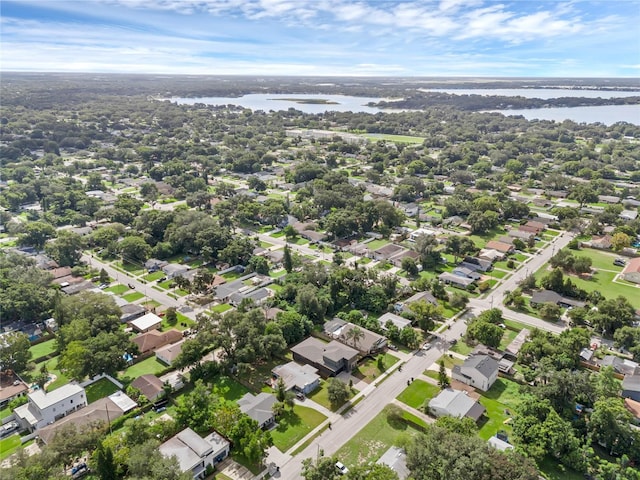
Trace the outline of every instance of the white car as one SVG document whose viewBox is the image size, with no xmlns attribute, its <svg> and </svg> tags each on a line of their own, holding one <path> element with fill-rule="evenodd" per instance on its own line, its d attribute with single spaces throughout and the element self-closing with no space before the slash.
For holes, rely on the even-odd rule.
<svg viewBox="0 0 640 480">
<path fill-rule="evenodd" d="M 347 467 L 342 463 L 338 461 L 339 462 L 336 462 L 335 466 L 338 472 L 342 475 L 346 475 L 349 471 Z"/>
<path fill-rule="evenodd" d="M 422 346 L 422 350 L 427 351 L 431 349 L 432 345 L 429 343 L 424 343 Z"/>
</svg>

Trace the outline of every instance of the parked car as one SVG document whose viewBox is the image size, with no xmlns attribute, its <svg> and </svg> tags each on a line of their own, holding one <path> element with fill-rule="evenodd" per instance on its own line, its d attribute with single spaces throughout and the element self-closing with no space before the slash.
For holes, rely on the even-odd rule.
<svg viewBox="0 0 640 480">
<path fill-rule="evenodd" d="M 301 401 L 304 401 L 306 397 L 305 396 L 303 392 L 296 392 L 296 398 Z"/>
<path fill-rule="evenodd" d="M 0 438 L 3 438 L 11 434 L 19 429 L 19 425 L 17 421 L 12 421 L 0 427 Z"/>
<path fill-rule="evenodd" d="M 432 346 L 431 344 L 427 342 L 422 345 L 422 350 L 426 351 L 430 350 Z"/>
<path fill-rule="evenodd" d="M 391 350 L 396 351 L 398 350 L 398 347 L 393 344 L 388 344 L 388 348 Z"/>
<path fill-rule="evenodd" d="M 337 471 L 342 475 L 346 475 L 349 471 L 348 469 L 342 462 L 338 461 L 335 465 Z"/>
<path fill-rule="evenodd" d="M 613 264 L 617 266 L 625 266 L 626 262 L 624 259 L 620 258 L 616 258 L 615 260 L 614 258 Z"/>
</svg>

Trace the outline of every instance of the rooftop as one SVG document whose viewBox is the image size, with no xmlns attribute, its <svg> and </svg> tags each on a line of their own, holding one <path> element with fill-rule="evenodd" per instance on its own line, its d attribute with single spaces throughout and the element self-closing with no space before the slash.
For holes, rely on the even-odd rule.
<svg viewBox="0 0 640 480">
<path fill-rule="evenodd" d="M 28 394 L 30 400 L 38 409 L 43 410 L 77 394 L 85 392 L 84 388 L 77 384 L 73 384 L 69 383 L 47 393 L 43 390 L 37 390 Z"/>
<path fill-rule="evenodd" d="M 129 322 L 130 325 L 136 329 L 141 331 L 150 329 L 158 324 L 161 324 L 162 320 L 160 317 L 153 313 L 148 313 L 143 316 Z"/>
</svg>

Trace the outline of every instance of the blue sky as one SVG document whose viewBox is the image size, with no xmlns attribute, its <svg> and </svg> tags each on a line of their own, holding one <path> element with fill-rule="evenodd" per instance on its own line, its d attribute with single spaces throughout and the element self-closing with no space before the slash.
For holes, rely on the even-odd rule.
<svg viewBox="0 0 640 480">
<path fill-rule="evenodd" d="M 640 77 L 640 0 L 573 1 L 569 0 L 518 0 L 514 1 L 454 0 L 77 0 L 1 1 L 0 68 L 4 71 L 112 72 L 133 73 L 284 75 L 481 76 Z"/>
</svg>

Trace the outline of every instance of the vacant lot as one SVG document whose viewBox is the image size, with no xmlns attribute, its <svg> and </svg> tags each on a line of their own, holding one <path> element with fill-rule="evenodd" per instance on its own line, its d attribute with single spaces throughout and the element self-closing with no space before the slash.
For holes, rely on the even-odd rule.
<svg viewBox="0 0 640 480">
<path fill-rule="evenodd" d="M 418 379 L 413 381 L 405 390 L 398 395 L 397 399 L 403 403 L 417 409 L 437 395 L 440 390 L 438 386 Z"/>
<path fill-rule="evenodd" d="M 324 415 L 311 408 L 295 405 L 293 410 L 289 410 L 277 420 L 278 427 L 270 431 L 274 444 L 280 451 L 285 452 L 292 447 L 327 418 Z"/>
<path fill-rule="evenodd" d="M 387 449 L 396 444 L 401 437 L 412 436 L 416 435 L 418 431 L 410 427 L 403 422 L 389 422 L 385 409 L 375 417 L 355 436 L 348 442 L 339 449 L 336 455 L 347 467 L 351 467 L 355 465 L 361 465 L 376 461 Z"/>
</svg>

